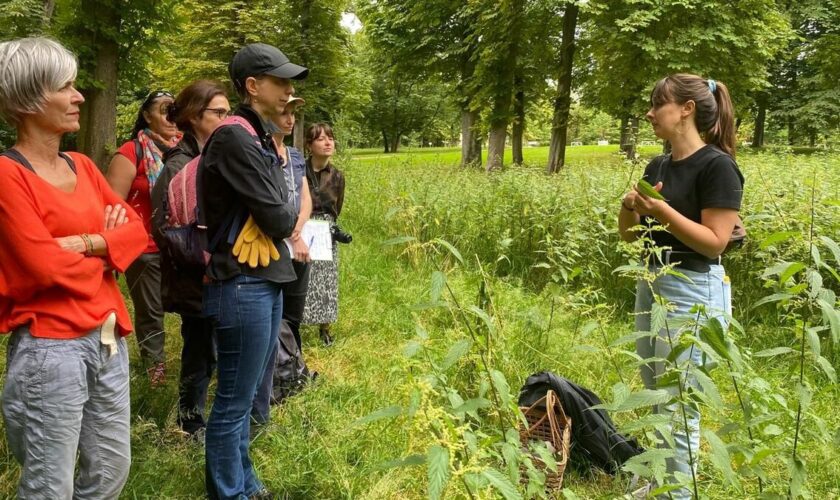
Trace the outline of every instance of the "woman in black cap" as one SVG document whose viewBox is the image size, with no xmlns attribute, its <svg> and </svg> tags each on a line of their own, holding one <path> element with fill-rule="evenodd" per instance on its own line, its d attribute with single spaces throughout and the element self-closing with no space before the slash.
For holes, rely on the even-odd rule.
<svg viewBox="0 0 840 500">
<path fill-rule="evenodd" d="M 152 211 L 150 194 L 164 165 L 163 160 L 164 153 L 176 144 L 180 136 L 175 124 L 167 119 L 167 110 L 174 100 L 172 94 L 166 91 L 150 92 L 140 107 L 130 139 L 120 146 L 110 163 L 106 177 L 112 189 L 126 200 L 142 219 L 148 236 L 147 250 L 125 271 L 126 280 L 134 306 L 134 321 L 140 352 L 152 386 L 162 385 L 165 381 L 164 324 L 164 313 L 161 302 L 160 288 L 161 278 L 159 250 L 152 236 L 151 225 Z"/>
<path fill-rule="evenodd" d="M 282 240 L 292 235 L 297 219 L 297 210 L 288 190 L 281 163 L 271 138 L 276 128 L 271 119 L 281 112 L 294 92 L 292 81 L 305 78 L 309 70 L 291 63 L 277 48 L 263 44 L 251 44 L 238 51 L 229 65 L 229 72 L 242 103 L 234 113 L 242 125 L 220 126 L 205 147 L 199 167 L 198 204 L 207 226 L 210 256 L 203 296 L 203 312 L 212 324 L 217 343 L 217 391 L 206 429 L 206 487 L 210 498 L 272 498 L 270 494 L 256 477 L 249 455 L 250 413 L 256 389 L 277 341 L 282 312 L 281 285 L 296 279 L 290 254 Z"/>
</svg>

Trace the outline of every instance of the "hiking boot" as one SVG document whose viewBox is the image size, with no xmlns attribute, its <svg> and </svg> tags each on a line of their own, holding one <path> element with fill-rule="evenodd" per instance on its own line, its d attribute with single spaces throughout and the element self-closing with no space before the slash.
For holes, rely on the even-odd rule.
<svg viewBox="0 0 840 500">
<path fill-rule="evenodd" d="M 321 328 L 319 331 L 321 340 L 325 347 L 329 347 L 329 346 L 333 345 L 334 341 L 330 333 L 329 329 L 325 328 Z"/>
<path fill-rule="evenodd" d="M 151 387 L 157 387 L 165 385 L 166 382 L 165 365 L 163 362 L 157 362 L 154 366 L 147 368 L 147 373 L 149 377 Z"/>
</svg>

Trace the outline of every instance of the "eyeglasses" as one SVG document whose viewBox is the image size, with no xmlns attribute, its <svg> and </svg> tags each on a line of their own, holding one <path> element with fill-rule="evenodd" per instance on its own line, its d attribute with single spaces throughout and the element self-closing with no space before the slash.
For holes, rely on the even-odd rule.
<svg viewBox="0 0 840 500">
<path fill-rule="evenodd" d="M 230 109 L 222 108 L 204 108 L 201 112 L 208 111 L 213 113 L 221 120 L 225 119 L 230 113 Z"/>
</svg>

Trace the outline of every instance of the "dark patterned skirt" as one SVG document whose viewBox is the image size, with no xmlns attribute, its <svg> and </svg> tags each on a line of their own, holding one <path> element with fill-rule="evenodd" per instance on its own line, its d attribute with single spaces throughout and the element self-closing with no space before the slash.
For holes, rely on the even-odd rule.
<svg viewBox="0 0 840 500">
<path fill-rule="evenodd" d="M 327 324 L 336 322 L 338 311 L 338 243 L 333 241 L 332 250 L 333 261 L 323 261 L 315 260 L 311 261 L 309 281 L 302 322 L 304 324 Z M 312 220 L 326 220 L 333 224 L 334 220 L 332 215 L 312 215 Z"/>
</svg>

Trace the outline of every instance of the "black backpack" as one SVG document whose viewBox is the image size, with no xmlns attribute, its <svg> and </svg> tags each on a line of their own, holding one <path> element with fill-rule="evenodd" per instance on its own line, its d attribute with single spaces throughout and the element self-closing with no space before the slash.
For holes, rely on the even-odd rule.
<svg viewBox="0 0 840 500">
<path fill-rule="evenodd" d="M 274 404 L 279 404 L 285 399 L 303 390 L 307 384 L 315 380 L 319 372 L 310 372 L 305 363 L 301 349 L 289 324 L 288 320 L 282 320 L 279 335 L 279 341 L 276 348 L 277 352 L 276 362 L 273 371 L 273 386 L 271 398 Z"/>
<path fill-rule="evenodd" d="M 605 410 L 590 408 L 602 403 L 599 397 L 589 390 L 551 372 L 540 372 L 530 376 L 521 388 L 518 403 L 520 407 L 529 407 L 545 395 L 548 390 L 553 390 L 560 400 L 566 415 L 572 420 L 570 458 L 571 465 L 577 468 L 585 468 L 593 464 L 610 474 L 615 474 L 628 459 L 643 452 L 636 439 L 626 437 L 619 433 Z"/>
</svg>

